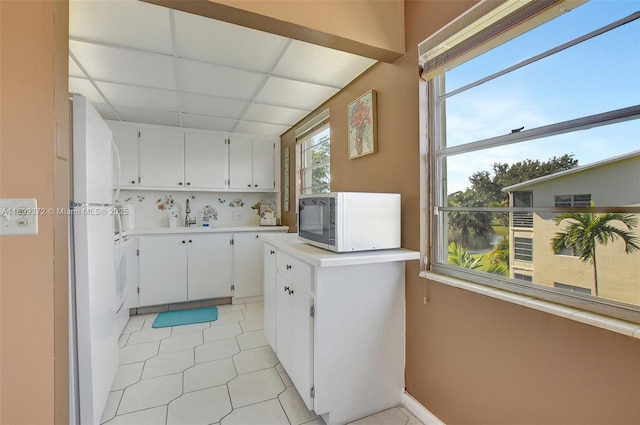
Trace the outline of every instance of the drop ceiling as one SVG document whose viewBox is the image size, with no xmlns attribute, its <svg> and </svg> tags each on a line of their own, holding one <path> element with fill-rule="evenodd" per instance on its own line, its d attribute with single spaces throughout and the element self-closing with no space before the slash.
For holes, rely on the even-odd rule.
<svg viewBox="0 0 640 425">
<path fill-rule="evenodd" d="M 123 1 L 75 0 L 70 2 L 69 90 L 87 97 L 105 119 L 270 136 L 279 136 L 375 63 L 375 60 L 159 6 L 133 0 Z"/>
</svg>

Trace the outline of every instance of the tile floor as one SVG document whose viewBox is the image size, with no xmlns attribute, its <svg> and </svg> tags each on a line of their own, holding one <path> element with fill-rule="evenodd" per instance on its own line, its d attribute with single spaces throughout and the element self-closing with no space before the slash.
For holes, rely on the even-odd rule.
<svg viewBox="0 0 640 425">
<path fill-rule="evenodd" d="M 120 338 L 120 363 L 102 420 L 104 424 L 141 424 L 292 425 L 324 425 L 324 421 L 306 407 L 263 335 L 263 303 L 218 306 L 219 316 L 215 322 L 156 329 L 151 328 L 155 314 L 132 316 Z M 399 406 L 356 421 L 352 425 L 422 425 L 404 408 Z"/>
</svg>

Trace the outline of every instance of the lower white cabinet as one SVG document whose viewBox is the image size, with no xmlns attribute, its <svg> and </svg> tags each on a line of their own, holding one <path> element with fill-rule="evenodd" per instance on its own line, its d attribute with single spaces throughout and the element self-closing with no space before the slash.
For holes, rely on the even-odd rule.
<svg viewBox="0 0 640 425">
<path fill-rule="evenodd" d="M 256 232 L 233 233 L 233 265 L 234 297 L 240 298 L 249 297 L 254 297 L 263 295 L 261 276 L 261 242 L 258 238 L 260 233 Z"/>
<path fill-rule="evenodd" d="M 145 236 L 139 238 L 139 247 L 140 251 L 139 264 L 140 281 L 139 286 L 139 306 L 146 306 L 181 302 L 208 298 L 231 297 L 232 273 L 232 248 L 230 234 L 219 234 L 197 235 L 193 234 Z"/>
<path fill-rule="evenodd" d="M 146 306 L 176 302 L 182 302 L 187 300 L 187 262 L 186 235 L 178 236 L 147 236 L 139 238 L 139 247 L 140 251 L 139 262 L 139 273 L 140 277 L 139 288 L 139 306 Z"/>
<path fill-rule="evenodd" d="M 229 234 L 213 234 L 209 235 L 188 235 L 188 250 L 187 273 L 188 278 L 187 295 L 189 300 L 229 297 L 232 295 L 232 263 L 233 257 Z"/>
<path fill-rule="evenodd" d="M 263 246 L 263 272 L 264 310 L 264 329 L 266 340 L 274 351 L 274 353 L 277 349 L 276 344 L 276 315 L 277 311 L 276 307 L 277 303 L 276 299 L 277 295 L 276 280 L 276 248 L 272 245 L 265 243 Z"/>
<path fill-rule="evenodd" d="M 314 394 L 313 381 L 313 297 L 307 293 L 298 285 L 278 272 L 276 279 L 277 284 L 276 293 L 277 312 L 276 317 L 276 353 L 282 365 L 288 374 L 308 409 L 313 410 L 313 398 Z"/>
<path fill-rule="evenodd" d="M 327 425 L 343 425 L 374 413 L 400 404 L 404 386 L 405 315 L 404 260 L 418 260 L 420 253 L 401 249 L 376 252 L 336 254 L 300 243 L 295 235 L 263 235 L 263 274 L 265 307 L 264 318 L 265 336 L 308 408 L 321 415 Z"/>
</svg>

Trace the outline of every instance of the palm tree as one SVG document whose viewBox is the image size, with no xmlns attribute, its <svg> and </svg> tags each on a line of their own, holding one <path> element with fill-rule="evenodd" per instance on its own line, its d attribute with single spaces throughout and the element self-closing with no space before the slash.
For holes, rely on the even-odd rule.
<svg viewBox="0 0 640 425">
<path fill-rule="evenodd" d="M 620 213 L 563 213 L 554 218 L 554 222 L 558 225 L 565 220 L 570 221 L 564 231 L 556 233 L 551 242 L 552 252 L 557 253 L 563 249 L 570 249 L 577 253 L 582 262 L 590 261 L 593 265 L 594 273 L 595 295 L 598 296 L 598 281 L 596 257 L 596 248 L 597 244 L 606 246 L 609 242 L 613 242 L 619 238 L 625 242 L 625 254 L 640 251 L 640 238 L 631 231 L 638 225 L 638 219 L 635 215 Z M 626 226 L 626 230 L 612 225 L 616 220 Z"/>
</svg>

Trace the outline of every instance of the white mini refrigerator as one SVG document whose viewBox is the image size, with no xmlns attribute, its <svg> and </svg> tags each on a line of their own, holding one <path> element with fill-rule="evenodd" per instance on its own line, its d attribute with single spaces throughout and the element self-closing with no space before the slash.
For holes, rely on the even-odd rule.
<svg viewBox="0 0 640 425">
<path fill-rule="evenodd" d="M 70 207 L 71 270 L 70 295 L 70 424 L 99 424 L 116 372 L 118 361 L 118 348 L 116 282 L 114 251 L 114 223 L 112 153 L 112 132 L 89 101 L 82 96 L 73 96 L 73 197 Z"/>
</svg>

